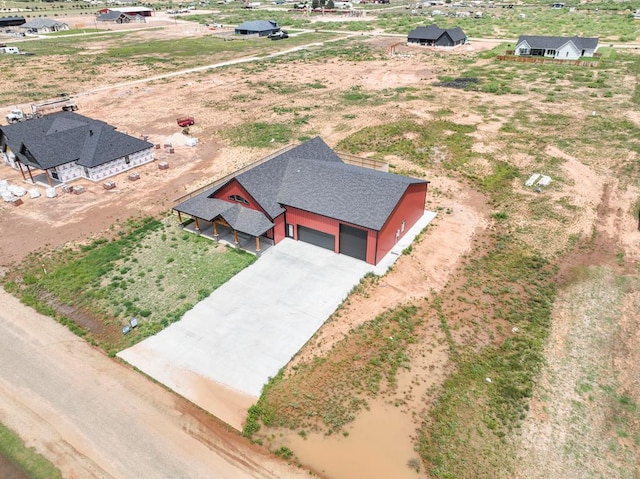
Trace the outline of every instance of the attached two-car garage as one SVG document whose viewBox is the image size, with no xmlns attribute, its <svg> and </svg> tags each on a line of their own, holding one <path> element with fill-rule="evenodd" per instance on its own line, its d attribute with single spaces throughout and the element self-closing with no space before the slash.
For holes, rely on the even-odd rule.
<svg viewBox="0 0 640 479">
<path fill-rule="evenodd" d="M 339 237 L 339 253 L 366 261 L 367 249 L 367 241 L 368 231 L 362 229 L 349 226 L 344 224 L 340 224 Z M 335 235 L 327 233 L 304 226 L 298 224 L 298 240 L 303 241 L 335 252 Z"/>
</svg>

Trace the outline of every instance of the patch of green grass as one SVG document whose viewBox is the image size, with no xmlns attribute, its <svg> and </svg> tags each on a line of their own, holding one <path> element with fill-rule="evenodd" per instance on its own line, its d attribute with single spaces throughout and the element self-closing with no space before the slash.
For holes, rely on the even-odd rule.
<svg viewBox="0 0 640 479">
<path fill-rule="evenodd" d="M 454 340 L 450 330 L 452 321 L 457 323 L 455 299 L 445 299 L 444 295 L 432 303 L 448 335 L 456 371 L 445 382 L 443 390 L 420 433 L 419 450 L 433 477 L 444 478 L 499 477 L 494 474 L 499 461 L 509 446 L 504 442 L 505 436 L 518 429 L 527 409 L 537 374 L 544 363 L 543 346 L 548 335 L 555 288 L 551 280 L 554 270 L 547 262 L 524 245 L 505 237 L 496 237 L 494 248 L 484 256 L 471 261 L 465 268 L 466 283 L 458 289 L 458 296 L 474 298 L 475 310 L 478 316 L 491 316 L 516 331 L 497 344 L 488 345 L 478 351 Z M 506 464 L 498 469 L 504 471 Z"/>
<path fill-rule="evenodd" d="M 18 436 L 2 424 L 0 424 L 0 453 L 8 459 L 24 472 L 32 479 L 62 479 L 62 475 L 60 471 L 32 448 L 28 448 Z"/>
<path fill-rule="evenodd" d="M 157 332 L 178 319 L 196 303 L 253 261 L 255 257 L 240 250 L 220 247 L 213 241 L 181 230 L 173 219 L 159 220 L 148 218 L 137 221 L 130 221 L 113 240 L 100 239 L 86 245 L 54 251 L 46 255 L 32 255 L 6 279 L 12 292 L 20 297 L 22 302 L 58 320 L 79 335 L 87 335 L 81 315 L 88 315 L 98 323 L 104 324 L 105 334 L 91 330 L 88 337 L 109 352 L 131 344 Z M 108 331 L 118 331 L 132 316 L 139 319 L 139 327 L 126 337 L 109 335 Z M 181 239 L 179 247 L 175 247 L 174 237 Z M 75 318 L 80 318 L 80 324 L 75 323 Z"/>
<path fill-rule="evenodd" d="M 473 137 L 469 134 L 475 131 L 475 126 L 458 124 L 443 119 L 429 122 L 423 125 L 411 120 L 406 120 L 362 129 L 340 141 L 337 146 L 337 150 L 355 154 L 366 152 L 374 152 L 374 157 L 381 159 L 388 155 L 396 155 L 422 166 L 434 164 L 441 164 L 446 168 L 459 169 L 471 159 L 471 147 L 473 143 Z"/>
<path fill-rule="evenodd" d="M 343 426 L 354 419 L 356 413 L 366 405 L 367 398 L 376 397 L 384 387 L 391 389 L 395 388 L 398 369 L 408 367 L 406 348 L 416 340 L 415 331 L 422 321 L 415 306 L 406 306 L 383 314 L 351 331 L 348 337 L 336 344 L 330 358 L 318 358 L 300 363 L 294 370 L 287 374 L 283 370 L 265 386 L 257 403 L 250 408 L 243 433 L 250 438 L 259 431 L 260 425 L 285 427 L 293 429 L 317 429 L 322 424 L 329 434 L 341 431 Z"/>
<path fill-rule="evenodd" d="M 227 135 L 236 146 L 242 146 L 256 148 L 266 148 L 276 143 L 285 144 L 290 142 L 294 134 L 291 127 L 286 124 L 256 122 L 252 123 L 245 123 L 227 132 Z"/>
</svg>

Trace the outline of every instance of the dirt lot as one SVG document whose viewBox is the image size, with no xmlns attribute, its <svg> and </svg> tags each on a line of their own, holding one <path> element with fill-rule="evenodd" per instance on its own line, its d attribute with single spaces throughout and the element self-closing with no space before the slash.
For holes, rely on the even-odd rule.
<svg viewBox="0 0 640 479">
<path fill-rule="evenodd" d="M 397 88 L 427 88 L 443 73 L 456 74 L 448 58 L 472 59 L 476 52 L 493 47 L 492 43 L 475 42 L 473 46 L 425 58 L 413 49 L 403 47 L 395 57 L 356 63 L 343 58 L 330 58 L 315 62 L 299 61 L 287 65 L 286 85 L 298 88 L 298 93 L 287 97 L 269 88 L 282 64 L 249 71 L 229 69 L 183 76 L 147 84 L 119 87 L 78 95 L 81 113 L 107 122 L 132 135 L 147 135 L 153 143 L 173 142 L 175 154 L 157 150 L 156 162 L 140 167 L 141 180 L 129 183 L 124 174 L 115 178 L 117 189 L 106 191 L 98 184 L 80 181 L 88 190 L 83 194 L 25 200 L 22 206 L 0 205 L 0 267 L 7 268 L 30 252 L 106 233 L 113 224 L 134 216 L 159 214 L 168 211 L 176 197 L 262 157 L 277 148 L 252 149 L 233 146 L 221 131 L 250 121 L 279 122 L 294 119 L 303 112 L 312 112 L 299 132 L 299 136 L 320 135 L 331 146 L 359 129 L 412 117 L 427 122 L 445 111 L 459 123 L 476 125 L 474 151 L 493 153 L 497 158 L 533 172 L 537 159 L 511 151 L 500 131 L 511 111 L 531 103 L 550 113 L 586 118 L 593 109 L 589 104 L 540 103 L 541 94 L 533 92 L 501 96 L 440 88 L 425 99 L 394 104 L 353 104 L 336 111 L 341 93 L 355 88 L 378 93 Z M 445 287 L 460 260 L 469 254 L 479 233 L 493 228 L 493 208 L 465 182 L 454 178 L 441 168 L 420 169 L 396 156 L 387 158 L 397 169 L 423 175 L 432 181 L 428 207 L 440 211 L 440 216 L 411 254 L 400 261 L 367 298 L 359 298 L 348 305 L 340 320 L 329 323 L 295 360 L 322 355 L 349 330 L 387 308 L 417 299 Z M 536 223 L 537 232 L 549 231 L 549 237 L 539 243 L 551 257 L 568 244 L 570 235 L 588 235 L 596 228 L 606 237 L 606 247 L 623 252 L 624 263 L 633 269 L 640 255 L 635 220 L 627 213 L 639 189 L 634 185 L 622 188 L 609 176 L 617 158 L 608 159 L 595 152 L 590 156 L 576 157 L 554 144 L 539 153 L 543 158 L 562 158 L 563 184 L 549 194 L 558 201 L 570 196 L 574 214 L 560 226 L 547 218 Z M 441 349 L 415 351 L 415 370 L 400 381 L 408 390 L 419 375 L 425 383 L 414 391 L 404 414 L 409 417 L 424 408 L 426 389 L 433 391 L 449 370 Z M 197 121 L 190 134 L 200 139 L 196 147 L 182 146 L 175 117 L 183 112 L 194 115 Z M 560 471 L 564 456 L 554 455 L 545 439 L 533 433 L 526 437 L 539 441 L 543 461 L 553 462 Z M 542 428 L 566 428 L 566 424 L 554 423 L 541 412 L 544 406 L 532 409 L 539 415 L 526 419 Z M 174 35 L 199 35 L 207 32 L 176 24 L 170 27 Z M 396 39 L 373 38 L 369 44 L 383 53 Z M 20 182 L 20 174 L 2 166 L 0 178 Z M 604 184 L 612 184 L 604 212 L 598 217 Z M 561 346 L 549 348 L 549 355 L 562 356 L 561 330 L 553 331 Z M 409 422 L 404 440 L 410 450 L 416 423 Z M 513 234 L 520 235 L 530 219 L 524 211 Z M 519 477 L 531 477 L 536 465 L 524 462 Z M 326 88 L 310 92 L 303 87 L 321 79 Z M 633 365 L 638 353 L 630 348 L 622 363 Z M 106 84 L 119 81 L 121 72 L 113 72 L 102 80 Z M 494 112 L 483 117 L 470 109 L 471 104 Z M 558 404 L 571 399 L 570 390 L 556 398 Z M 160 160 L 169 162 L 169 170 L 159 170 L 157 164 Z M 472 166 L 480 173 L 487 166 L 480 161 Z M 638 394 L 638 383 L 629 380 L 631 392 Z M 359 452 L 364 456 L 371 454 L 366 442 Z M 79 91 L 71 77 L 68 90 Z M 304 459 L 313 466 L 313 450 Z M 327 464 L 333 459 L 330 455 L 316 462 Z M 281 113 L 283 107 L 293 108 L 297 113 Z M 568 473 L 554 477 L 576 477 Z M 0 79 L 0 89 L 8 81 Z M 557 317 L 564 317 L 560 306 Z"/>
</svg>

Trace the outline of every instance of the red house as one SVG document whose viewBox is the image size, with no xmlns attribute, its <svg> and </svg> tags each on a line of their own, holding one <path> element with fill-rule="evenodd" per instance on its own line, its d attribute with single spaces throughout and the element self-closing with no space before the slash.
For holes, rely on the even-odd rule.
<svg viewBox="0 0 640 479">
<path fill-rule="evenodd" d="M 183 213 L 195 218 L 198 228 L 198 220 L 210 223 L 216 238 L 218 225 L 233 229 L 237 244 L 238 232 L 255 237 L 258 251 L 260 237 L 270 238 L 276 244 L 286 237 L 320 246 L 376 265 L 424 213 L 428 181 L 346 164 L 321 138 L 317 137 L 237 174 L 173 207 L 180 217 Z"/>
</svg>

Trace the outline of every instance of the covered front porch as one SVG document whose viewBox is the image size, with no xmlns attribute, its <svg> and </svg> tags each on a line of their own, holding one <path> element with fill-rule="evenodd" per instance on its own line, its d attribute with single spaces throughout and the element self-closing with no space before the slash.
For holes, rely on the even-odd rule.
<svg viewBox="0 0 640 479">
<path fill-rule="evenodd" d="M 43 169 L 34 165 L 30 165 L 29 163 L 18 158 L 17 157 L 15 163 L 25 182 L 46 187 L 56 187 L 61 185 L 64 183 L 52 175 L 56 174 L 48 169 Z"/>
<path fill-rule="evenodd" d="M 178 214 L 181 227 L 186 231 L 205 237 L 222 244 L 241 249 L 253 255 L 259 256 L 274 246 L 274 241 L 264 236 L 254 236 L 234 229 L 227 224 L 222 220 L 209 221 L 199 218 L 190 218 L 183 222 L 182 214 Z"/>
</svg>

